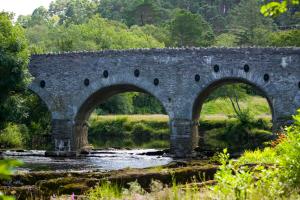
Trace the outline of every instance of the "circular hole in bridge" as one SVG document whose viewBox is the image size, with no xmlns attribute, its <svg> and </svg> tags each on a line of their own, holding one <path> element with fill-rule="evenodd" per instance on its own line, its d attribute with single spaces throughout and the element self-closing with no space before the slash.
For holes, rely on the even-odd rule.
<svg viewBox="0 0 300 200">
<path fill-rule="evenodd" d="M 214 72 L 217 72 L 215 73 L 219 72 L 219 65 L 214 65 L 213 70 L 214 68 Z"/>
<path fill-rule="evenodd" d="M 90 82 L 89 79 L 85 79 L 84 81 L 84 85 L 87 86 L 91 83 Z"/>
<path fill-rule="evenodd" d="M 250 68 L 248 64 L 245 64 L 244 66 L 244 70 L 245 72 L 249 72 Z"/>
<path fill-rule="evenodd" d="M 270 78 L 269 75 L 270 74 L 264 74 L 264 78 L 263 76 L 265 82 L 268 82 Z"/>
<path fill-rule="evenodd" d="M 157 78 L 155 78 L 153 82 L 156 87 L 159 83 L 159 79 Z"/>
<path fill-rule="evenodd" d="M 197 74 L 195 76 L 195 81 L 198 82 L 200 81 L 200 76 L 201 75 Z"/>
<path fill-rule="evenodd" d="M 46 86 L 46 82 L 43 80 L 41 80 L 40 83 L 40 87 L 43 88 Z"/>
<path fill-rule="evenodd" d="M 140 72 L 137 68 L 134 72 L 134 76 L 137 77 L 139 77 L 140 73 Z"/>
<path fill-rule="evenodd" d="M 108 77 L 108 72 L 109 71 L 105 70 L 103 72 L 103 77 L 106 78 Z"/>
</svg>

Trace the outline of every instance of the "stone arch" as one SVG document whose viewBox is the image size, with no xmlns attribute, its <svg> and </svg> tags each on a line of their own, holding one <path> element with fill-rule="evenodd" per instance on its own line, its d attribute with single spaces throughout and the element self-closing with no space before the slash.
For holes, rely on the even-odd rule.
<svg viewBox="0 0 300 200">
<path fill-rule="evenodd" d="M 87 121 L 90 115 L 95 108 L 101 103 L 114 95 L 126 92 L 139 92 L 149 94 L 156 98 L 161 104 L 165 110 L 168 116 L 170 116 L 168 110 L 166 106 L 166 102 L 156 93 L 151 92 L 143 87 L 132 84 L 124 83 L 120 83 L 118 84 L 114 84 L 105 86 L 100 88 L 96 90 L 83 101 L 78 110 L 74 118 L 73 127 L 73 143 L 71 148 L 76 151 L 89 148 L 88 141 L 88 130 Z"/>
<path fill-rule="evenodd" d="M 166 105 L 162 99 L 154 94 L 145 89 L 135 85 L 129 84 L 117 84 L 115 85 L 111 85 L 104 87 L 101 88 L 93 93 L 87 98 L 84 101 L 79 108 L 74 119 L 76 120 L 74 121 L 80 120 L 84 120 L 88 119 L 88 118 L 91 113 L 95 108 L 97 106 L 101 103 L 114 95 L 126 92 L 139 92 L 149 94 L 157 99 L 163 106 L 168 115 L 169 115 Z"/>
<path fill-rule="evenodd" d="M 193 102 L 192 114 L 191 119 L 195 120 L 199 119 L 201 110 L 204 102 L 209 95 L 210 94 L 216 89 L 224 85 L 234 83 L 243 83 L 251 86 L 261 93 L 267 100 L 268 103 L 272 114 L 272 119 L 274 119 L 275 112 L 274 111 L 274 107 L 271 95 L 269 94 L 265 88 L 261 86 L 254 82 L 248 80 L 248 79 L 237 77 L 227 77 L 219 79 L 218 79 L 208 83 L 197 95 L 194 101 Z"/>
<path fill-rule="evenodd" d="M 149 81 L 146 76 L 145 78 L 140 77 L 136 78 L 132 76 L 128 76 L 121 74 L 115 74 L 105 79 L 95 80 L 91 79 L 90 81 L 90 85 L 84 88 L 79 94 L 75 96 L 72 103 L 73 107 L 69 109 L 69 113 L 73 113 L 73 119 L 82 119 L 82 109 L 88 109 L 84 107 L 88 101 L 97 101 L 98 98 L 98 104 L 101 100 L 104 100 L 116 94 L 126 92 L 134 91 L 141 92 L 149 94 L 153 96 L 161 103 L 164 108 L 166 112 L 170 117 L 173 116 L 173 112 L 171 108 L 171 104 L 167 97 L 171 96 L 166 94 L 167 91 L 164 91 L 160 85 L 155 86 L 153 82 Z M 91 102 L 92 104 L 97 102 Z"/>
<path fill-rule="evenodd" d="M 274 105 L 273 98 L 264 87 L 254 82 L 248 80 L 248 79 L 237 77 L 224 77 L 226 78 L 221 78 L 210 82 L 205 85 L 197 95 L 198 96 L 194 99 L 193 104 L 191 116 L 192 121 L 194 122 L 191 131 L 194 139 L 195 138 L 198 142 L 199 138 L 199 132 L 198 128 L 199 124 L 198 123 L 200 116 L 201 110 L 204 103 L 208 96 L 216 89 L 224 85 L 234 83 L 243 83 L 252 86 L 255 90 L 259 91 L 262 95 L 267 100 L 272 116 L 273 130 L 275 130 L 276 124 L 276 118 L 274 109 Z M 198 144 L 194 144 L 195 148 Z"/>
</svg>

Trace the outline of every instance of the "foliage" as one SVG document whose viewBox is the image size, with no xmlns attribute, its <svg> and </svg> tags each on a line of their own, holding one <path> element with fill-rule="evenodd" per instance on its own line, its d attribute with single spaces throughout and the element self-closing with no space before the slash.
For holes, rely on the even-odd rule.
<svg viewBox="0 0 300 200">
<path fill-rule="evenodd" d="M 120 94 L 113 96 L 107 100 L 103 103 L 98 106 L 97 110 L 96 110 L 98 114 L 130 114 L 134 113 L 134 107 L 133 102 L 132 95 L 127 93 L 123 93 L 121 94 Z"/>
<path fill-rule="evenodd" d="M 116 199 L 121 197 L 121 188 L 118 186 L 107 181 L 103 181 L 96 187 L 88 192 L 87 195 L 88 199 L 93 200 L 109 200 Z"/>
<path fill-rule="evenodd" d="M 220 170 L 216 173 L 215 178 L 218 184 L 212 188 L 216 196 L 221 199 L 260 199 L 263 195 L 264 199 L 293 198 L 299 198 L 299 194 L 298 194 L 300 182 L 300 157 L 298 153 L 300 149 L 300 138 L 299 134 L 300 130 L 300 109 L 294 119 L 294 125 L 286 128 L 287 138 L 274 148 L 267 148 L 262 151 L 247 152 L 236 162 L 229 160 L 229 155 L 226 150 L 221 154 L 219 155 L 221 164 Z M 257 163 L 256 167 L 248 167 L 247 164 L 251 164 L 253 163 Z M 267 166 L 261 164 L 272 164 L 272 166 Z"/>
<path fill-rule="evenodd" d="M 87 23 L 76 25 L 72 24 L 67 27 L 60 25 L 52 27 L 45 25 L 37 25 L 26 29 L 26 33 L 29 40 L 32 51 L 37 53 L 66 51 L 85 50 L 119 49 L 138 48 L 146 48 L 163 47 L 164 45 L 156 40 L 151 36 L 147 35 L 142 31 L 138 29 L 130 29 L 125 25 L 119 22 L 108 20 L 95 15 L 86 22 Z"/>
<path fill-rule="evenodd" d="M 207 46 L 211 45 L 214 38 L 214 35 L 212 30 L 210 26 L 200 15 L 194 14 L 191 13 L 183 10 L 179 10 L 176 14 L 174 19 L 171 21 L 170 26 L 170 32 L 171 36 L 174 46 L 180 46 L 178 47 L 187 46 Z"/>
<path fill-rule="evenodd" d="M 271 32 L 270 39 L 270 44 L 273 46 L 282 47 L 289 46 L 293 46 L 300 47 L 300 37 L 299 39 L 300 30 L 287 30 L 283 31 L 280 31 L 272 33 Z"/>
<path fill-rule="evenodd" d="M 109 98 L 104 102 L 97 107 L 96 109 L 96 113 L 99 114 L 156 114 L 165 113 L 164 109 L 160 102 L 154 97 L 151 95 L 145 93 L 129 92 L 127 93 L 123 93 L 115 95 Z"/>
<path fill-rule="evenodd" d="M 215 40 L 214 45 L 214 46 L 223 47 L 233 47 L 237 46 L 237 41 L 238 43 L 236 36 L 234 34 L 228 33 L 224 33 L 219 35 L 218 35 Z"/>
<path fill-rule="evenodd" d="M 260 11 L 264 16 L 268 16 L 275 17 L 284 13 L 288 11 L 289 7 L 298 6 L 299 6 L 300 2 L 299 0 L 281 0 L 280 2 L 274 1 L 269 2 L 261 7 Z"/>
<path fill-rule="evenodd" d="M 163 185 L 160 181 L 152 180 L 148 190 L 146 192 L 137 181 L 129 183 L 128 182 L 129 188 L 124 188 L 120 189 L 117 185 L 107 182 L 99 185 L 92 189 L 87 192 L 87 195 L 89 199 L 121 199 L 134 200 L 138 199 L 143 200 L 180 200 L 178 199 L 187 200 L 193 200 L 202 199 L 203 195 L 201 191 L 199 191 L 200 187 L 196 183 L 189 185 L 190 184 L 180 185 L 176 184 L 175 178 L 174 177 L 171 185 L 171 189 Z"/>
<path fill-rule="evenodd" d="M 0 132 L 0 148 L 18 148 L 23 147 L 25 143 L 29 133 L 27 127 L 23 125 L 18 125 L 10 123 L 1 131 Z"/>
<path fill-rule="evenodd" d="M 26 71 L 26 67 L 28 62 L 28 53 L 26 40 L 23 33 L 23 30 L 20 26 L 12 24 L 9 14 L 5 13 L 0 13 L 0 92 L 0 128 L 3 127 L 3 124 L 6 120 L 6 113 L 3 112 L 3 106 L 5 102 L 10 95 L 15 93 L 24 89 L 25 86 L 28 79 Z"/>
<path fill-rule="evenodd" d="M 146 34 L 151 36 L 157 40 L 158 41 L 162 43 L 166 46 L 170 46 L 171 44 L 171 40 L 169 36 L 170 34 L 170 32 L 168 28 L 164 26 L 161 26 L 149 25 L 148 24 L 144 26 L 132 26 L 131 28 L 132 30 L 136 29 L 140 29 L 141 30 Z"/>
<path fill-rule="evenodd" d="M 228 18 L 228 22 L 227 28 L 230 32 L 234 34 L 238 40 L 237 45 L 262 45 L 259 43 L 255 44 L 256 34 L 257 29 L 263 30 L 272 31 L 274 26 L 271 19 L 263 17 L 259 11 L 260 6 L 259 1 L 255 0 L 242 0 L 239 4 L 230 11 Z"/>
<path fill-rule="evenodd" d="M 4 159 L 0 160 L 0 180 L 9 180 L 12 174 L 13 175 L 14 173 L 14 168 L 22 165 L 22 162 L 17 160 L 11 160 Z M 13 200 L 16 199 L 10 196 L 8 196 L 4 195 L 0 190 L 0 199 L 3 200 Z"/>
<path fill-rule="evenodd" d="M 93 115 L 90 120 L 89 139 L 92 144 L 98 147 L 113 147 L 146 147 L 150 148 L 159 147 L 167 148 L 169 143 L 168 144 L 169 134 L 168 123 L 168 119 L 160 119 L 160 116 L 153 117 L 152 115 L 144 116 L 137 115 L 136 117 L 128 115 L 123 115 L 116 117 L 103 116 L 99 116 Z M 115 142 L 109 142 L 113 140 Z"/>
<path fill-rule="evenodd" d="M 147 24 L 154 24 L 157 20 L 159 13 L 159 9 L 156 5 L 153 0 L 144 0 L 140 1 L 137 1 L 136 5 L 128 11 L 127 20 L 126 20 L 128 25 L 139 25 L 143 26 Z"/>
<path fill-rule="evenodd" d="M 164 108 L 158 100 L 154 97 L 150 95 L 143 93 L 139 93 L 141 94 L 135 94 L 133 97 L 132 102 L 133 100 L 134 113 L 137 114 L 161 114 L 159 113 L 165 114 L 165 112 Z"/>
<path fill-rule="evenodd" d="M 50 16 L 58 16 L 59 20 L 59 24 L 69 25 L 72 24 L 81 24 L 86 22 L 95 14 L 97 10 L 98 2 L 97 0 L 89 1 L 91 0 L 55 0 L 50 3 L 49 10 L 48 12 Z"/>
</svg>

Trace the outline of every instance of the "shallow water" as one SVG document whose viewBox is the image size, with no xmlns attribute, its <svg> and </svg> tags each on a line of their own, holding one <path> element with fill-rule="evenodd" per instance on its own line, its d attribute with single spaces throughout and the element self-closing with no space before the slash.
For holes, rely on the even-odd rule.
<svg viewBox="0 0 300 200">
<path fill-rule="evenodd" d="M 72 158 L 44 157 L 45 151 L 30 150 L 25 152 L 7 151 L 3 152 L 3 156 L 7 158 L 18 159 L 23 161 L 24 163 L 22 167 L 17 168 L 18 171 L 43 171 L 47 170 L 56 171 L 99 171 L 103 171 L 116 170 L 130 167 L 131 168 L 143 168 L 164 165 L 170 163 L 172 160 L 172 158 L 165 156 L 157 156 L 139 155 L 142 153 L 158 151 L 154 149 L 146 149 L 144 150 L 137 149 L 133 150 L 104 150 L 94 151 L 90 154 L 82 157 Z"/>
</svg>

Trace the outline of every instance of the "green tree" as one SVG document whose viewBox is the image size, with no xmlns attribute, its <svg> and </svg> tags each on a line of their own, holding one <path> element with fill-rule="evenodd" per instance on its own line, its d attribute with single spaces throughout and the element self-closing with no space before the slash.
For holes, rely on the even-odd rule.
<svg viewBox="0 0 300 200">
<path fill-rule="evenodd" d="M 266 18 L 259 11 L 260 7 L 260 3 L 256 0 L 243 0 L 231 10 L 229 14 L 228 19 L 229 25 L 228 23 L 227 29 L 237 37 L 238 41 L 237 45 L 262 45 L 255 43 L 258 29 L 262 30 L 263 28 L 266 32 L 270 32 L 275 29 L 272 19 Z"/>
<path fill-rule="evenodd" d="M 166 27 L 161 26 L 149 25 L 148 24 L 144 26 L 133 26 L 132 25 L 131 30 L 140 30 L 144 32 L 145 34 L 154 38 L 158 41 L 162 43 L 166 46 L 170 46 L 171 44 L 170 32 L 168 28 Z"/>
<path fill-rule="evenodd" d="M 154 97 L 148 94 L 144 93 L 137 93 L 137 94 L 133 96 L 133 101 L 134 113 L 139 114 L 160 114 L 165 113 L 164 109 L 160 102 Z"/>
<path fill-rule="evenodd" d="M 120 94 L 113 96 L 100 105 L 96 110 L 97 113 L 100 114 L 132 114 L 134 111 L 132 100 L 132 94 L 130 93 L 122 93 L 124 94 Z"/>
<path fill-rule="evenodd" d="M 23 30 L 20 26 L 12 24 L 10 16 L 6 13 L 0 13 L 0 92 L 0 127 L 6 120 L 6 114 L 3 107 L 7 99 L 12 95 L 19 92 L 24 90 L 26 83 L 28 80 L 27 73 L 26 69 L 28 61 L 29 53 L 27 48 L 27 44 Z"/>
<path fill-rule="evenodd" d="M 178 11 L 174 19 L 171 21 L 170 26 L 170 30 L 172 41 L 174 46 L 207 46 L 211 45 L 214 39 L 214 35 L 212 30 L 210 26 L 201 16 L 184 10 L 179 10 L 181 11 Z"/>
<path fill-rule="evenodd" d="M 33 12 L 31 16 L 31 18 L 28 25 L 31 26 L 45 24 L 47 24 L 50 18 L 48 11 L 45 7 L 41 6 L 41 7 L 36 8 Z"/>
<path fill-rule="evenodd" d="M 143 48 L 164 47 L 164 44 L 159 42 L 139 29 L 129 29 L 126 25 L 119 22 L 105 19 L 95 14 L 87 23 L 77 25 L 73 24 L 67 27 L 62 25 L 53 27 L 43 26 L 35 26 L 26 30 L 28 38 L 30 42 L 30 46 L 33 50 L 45 52 L 71 51 L 78 50 L 91 50 L 114 49 Z M 37 32 L 37 30 L 42 30 L 44 31 Z"/>
<path fill-rule="evenodd" d="M 51 3 L 49 7 L 49 12 L 51 16 L 53 16 L 57 15 L 59 18 L 59 24 L 63 24 L 68 25 L 73 23 L 74 24 L 81 24 L 86 22 L 90 19 L 89 18 L 96 14 L 99 2 L 96 0 L 56 0 L 52 2 Z"/>
<path fill-rule="evenodd" d="M 300 30 L 284 30 L 286 31 L 281 31 L 275 32 L 270 35 L 270 44 L 273 46 L 282 47 L 289 46 L 293 46 L 300 47 Z"/>
<path fill-rule="evenodd" d="M 142 0 L 142 1 L 138 3 L 135 7 L 128 11 L 128 18 L 127 23 L 128 25 L 132 25 L 134 24 L 143 26 L 147 24 L 154 24 L 157 20 L 159 14 L 159 10 L 156 6 L 153 0 Z"/>
<path fill-rule="evenodd" d="M 263 5 L 260 10 L 263 15 L 267 16 L 276 17 L 288 11 L 288 9 L 292 7 L 296 7 L 300 5 L 300 0 L 281 0 L 280 2 L 276 1 L 272 1 L 267 3 L 268 4 Z"/>
<path fill-rule="evenodd" d="M 214 45 L 214 46 L 223 47 L 233 47 L 237 46 L 238 41 L 236 36 L 234 34 L 228 33 L 223 33 L 219 35 L 218 35 L 215 40 Z"/>
</svg>

